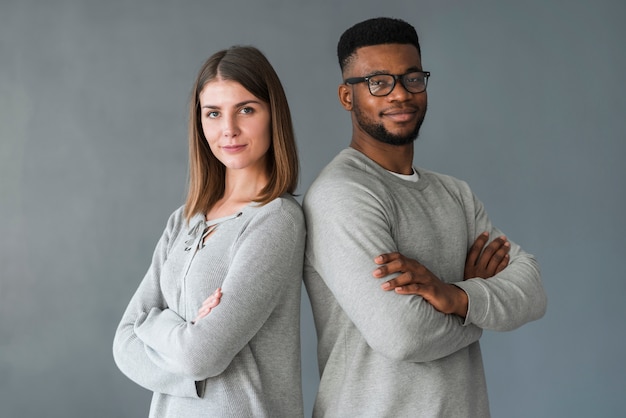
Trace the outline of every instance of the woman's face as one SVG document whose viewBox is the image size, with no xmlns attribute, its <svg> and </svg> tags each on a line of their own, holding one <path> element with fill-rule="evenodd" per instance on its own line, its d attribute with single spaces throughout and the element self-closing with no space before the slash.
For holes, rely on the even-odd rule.
<svg viewBox="0 0 626 418">
<path fill-rule="evenodd" d="M 228 170 L 243 170 L 253 175 L 266 174 L 266 154 L 271 144 L 271 117 L 269 105 L 256 97 L 236 81 L 216 79 L 206 84 L 199 94 L 202 128 L 211 150 L 217 159 L 223 163 Z"/>
</svg>

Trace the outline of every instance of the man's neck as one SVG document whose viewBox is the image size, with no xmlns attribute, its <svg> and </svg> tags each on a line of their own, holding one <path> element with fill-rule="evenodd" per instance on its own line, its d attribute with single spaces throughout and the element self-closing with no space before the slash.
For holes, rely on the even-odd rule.
<svg viewBox="0 0 626 418">
<path fill-rule="evenodd" d="M 350 147 L 362 153 L 386 170 L 401 174 L 409 175 L 413 173 L 413 159 L 414 147 L 413 143 L 402 145 L 391 145 L 373 139 L 366 141 L 353 139 L 350 144 Z"/>
</svg>

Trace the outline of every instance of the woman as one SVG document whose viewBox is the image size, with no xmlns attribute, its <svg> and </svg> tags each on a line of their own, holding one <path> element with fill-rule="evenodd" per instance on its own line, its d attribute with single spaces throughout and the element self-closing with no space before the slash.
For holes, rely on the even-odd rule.
<svg viewBox="0 0 626 418">
<path fill-rule="evenodd" d="M 290 113 L 284 91 L 274 70 L 263 54 L 253 47 L 233 47 L 212 55 L 199 71 L 191 99 L 189 133 L 190 163 L 190 181 L 186 204 L 172 214 L 154 253 L 152 263 L 122 318 L 114 339 L 114 358 L 121 371 L 138 384 L 154 392 L 150 417 L 293 417 L 303 416 L 301 386 L 299 331 L 300 297 L 305 229 L 301 208 L 291 195 L 297 185 L 298 161 Z"/>
</svg>

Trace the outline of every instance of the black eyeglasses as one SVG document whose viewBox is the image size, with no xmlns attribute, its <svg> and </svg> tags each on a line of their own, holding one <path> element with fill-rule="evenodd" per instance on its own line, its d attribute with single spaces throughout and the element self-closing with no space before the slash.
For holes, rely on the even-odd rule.
<svg viewBox="0 0 626 418">
<path fill-rule="evenodd" d="M 374 96 L 385 96 L 390 94 L 393 90 L 398 79 L 407 91 L 414 94 L 424 92 L 426 89 L 430 72 L 424 71 L 412 71 L 401 75 L 383 74 L 375 74 L 370 76 L 349 78 L 343 81 L 346 84 L 354 84 L 367 82 L 370 93 Z"/>
</svg>

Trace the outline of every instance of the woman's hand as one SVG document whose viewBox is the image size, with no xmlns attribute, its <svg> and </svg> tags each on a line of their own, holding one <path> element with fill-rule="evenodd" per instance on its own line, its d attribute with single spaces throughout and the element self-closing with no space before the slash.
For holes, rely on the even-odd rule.
<svg viewBox="0 0 626 418">
<path fill-rule="evenodd" d="M 202 318 L 208 315 L 220 302 L 222 294 L 221 288 L 217 288 L 214 293 L 209 296 L 203 303 L 202 307 L 198 310 L 198 314 L 192 323 L 196 323 L 198 321 Z"/>
</svg>

